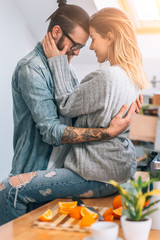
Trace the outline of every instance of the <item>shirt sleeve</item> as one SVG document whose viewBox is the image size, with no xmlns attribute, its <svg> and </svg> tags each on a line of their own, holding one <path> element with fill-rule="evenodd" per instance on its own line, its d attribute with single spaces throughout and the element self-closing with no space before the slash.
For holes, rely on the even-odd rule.
<svg viewBox="0 0 160 240">
<path fill-rule="evenodd" d="M 49 88 L 48 83 L 41 71 L 29 65 L 24 65 L 19 68 L 18 75 L 18 88 L 28 108 L 31 113 L 32 117 L 36 124 L 36 126 L 40 131 L 40 133 L 42 136 L 43 141 L 49 144 L 60 145 L 61 143 L 61 139 L 64 131 L 67 126 L 62 124 L 60 124 L 60 121 L 57 112 L 57 108 L 54 101 L 52 92 Z"/>
<path fill-rule="evenodd" d="M 52 73 L 53 79 L 55 86 L 55 98 L 59 108 L 59 110 L 62 116 L 71 117 L 77 117 L 86 114 L 92 113 L 102 109 L 106 103 L 107 88 L 106 73 L 103 71 L 96 71 L 89 74 L 81 81 L 81 83 L 74 88 L 71 84 L 70 75 L 67 58 L 66 56 L 61 55 L 56 57 L 48 59 L 49 65 Z"/>
</svg>

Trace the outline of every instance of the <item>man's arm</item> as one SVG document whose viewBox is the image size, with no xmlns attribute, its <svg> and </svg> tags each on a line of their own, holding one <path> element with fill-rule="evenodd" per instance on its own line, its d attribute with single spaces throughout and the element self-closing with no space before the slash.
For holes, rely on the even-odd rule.
<svg viewBox="0 0 160 240">
<path fill-rule="evenodd" d="M 89 128 L 81 128 L 67 127 L 64 131 L 63 135 L 62 136 L 62 142 L 63 144 L 70 143 L 77 143 L 95 141 L 104 140 L 108 140 L 114 137 L 126 129 L 130 124 L 132 116 L 135 112 L 137 106 L 136 103 L 132 103 L 132 104 L 129 109 L 127 114 L 123 119 L 123 116 L 127 109 L 127 105 L 123 105 L 120 111 L 112 120 L 109 127 L 107 128 L 97 128 L 93 129 Z M 141 103 L 139 100 L 139 107 L 137 108 L 141 107 Z"/>
</svg>

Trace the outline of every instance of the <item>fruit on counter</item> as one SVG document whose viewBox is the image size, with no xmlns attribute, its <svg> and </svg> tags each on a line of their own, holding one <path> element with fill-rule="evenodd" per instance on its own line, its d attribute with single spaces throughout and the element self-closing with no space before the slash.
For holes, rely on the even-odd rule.
<svg viewBox="0 0 160 240">
<path fill-rule="evenodd" d="M 81 213 L 82 217 L 84 217 L 88 215 L 90 215 L 95 219 L 99 218 L 98 217 L 98 214 L 90 210 L 85 207 L 82 207 L 81 209 Z"/>
<path fill-rule="evenodd" d="M 80 222 L 80 227 L 88 227 L 92 225 L 94 222 L 95 224 L 97 217 L 98 219 L 98 214 L 93 212 L 93 211 L 90 210 L 85 207 L 81 207 L 81 214 L 82 218 Z"/>
<path fill-rule="evenodd" d="M 113 215 L 113 210 L 111 208 L 107 208 L 107 209 L 103 215 L 104 218 L 106 215 Z"/>
<path fill-rule="evenodd" d="M 114 215 L 107 215 L 104 217 L 104 221 L 113 221 L 114 217 Z"/>
<path fill-rule="evenodd" d="M 71 210 L 70 215 L 71 218 L 80 219 L 82 218 L 81 211 L 82 206 L 77 206 Z"/>
<path fill-rule="evenodd" d="M 73 209 L 77 206 L 77 201 L 74 201 L 70 202 L 58 202 L 59 208 L 59 213 L 62 214 L 69 214 L 72 210 Z"/>
<path fill-rule="evenodd" d="M 51 210 L 49 209 L 43 213 L 38 219 L 41 221 L 49 221 L 53 218 L 53 214 Z"/>
<path fill-rule="evenodd" d="M 71 202 L 58 202 L 59 207 L 65 209 L 72 209 L 77 206 L 77 201 L 73 201 Z"/>
<path fill-rule="evenodd" d="M 92 218 L 94 217 L 90 214 L 85 215 L 81 220 L 80 223 L 80 227 L 88 227 L 92 225 L 92 224 L 96 222 L 95 218 Z"/>
<path fill-rule="evenodd" d="M 120 207 L 118 208 L 113 210 L 113 214 L 116 219 L 120 219 L 120 218 L 122 214 L 122 209 L 124 208 Z"/>
<path fill-rule="evenodd" d="M 94 212 L 83 206 L 77 206 L 77 201 L 72 201 L 74 202 L 60 202 L 58 203 L 59 207 L 59 213 L 62 214 L 66 214 L 70 216 L 71 218 L 80 219 L 80 226 L 83 227 L 87 227 L 94 223 L 98 217 L 98 214 Z M 113 221 L 115 217 L 115 219 L 120 219 L 122 212 L 123 207 L 122 204 L 121 195 L 117 195 L 113 200 L 112 204 L 114 209 L 108 208 L 107 209 L 103 215 L 105 221 Z"/>
<path fill-rule="evenodd" d="M 103 215 L 104 220 L 107 221 L 113 221 L 114 218 L 113 211 L 111 208 L 108 208 Z"/>
<path fill-rule="evenodd" d="M 123 206 L 122 203 L 121 195 L 116 195 L 118 196 L 114 197 L 112 204 L 114 210 L 115 209 L 116 209 Z"/>
</svg>

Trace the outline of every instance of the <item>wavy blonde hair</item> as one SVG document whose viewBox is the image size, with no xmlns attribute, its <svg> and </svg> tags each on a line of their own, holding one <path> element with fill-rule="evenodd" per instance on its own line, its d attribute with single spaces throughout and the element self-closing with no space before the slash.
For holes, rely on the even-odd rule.
<svg viewBox="0 0 160 240">
<path fill-rule="evenodd" d="M 125 70 L 129 77 L 134 83 L 137 86 L 142 90 L 147 86 L 149 82 L 144 71 L 142 61 L 142 57 L 138 45 L 135 31 L 133 26 L 131 22 L 127 16 L 124 12 L 118 9 L 114 8 L 104 8 L 93 15 L 90 20 L 90 25 L 97 31 L 95 32 L 99 33 L 104 39 L 109 31 L 112 33 L 114 38 L 112 46 L 113 47 L 113 51 L 115 63 L 121 66 Z"/>
</svg>

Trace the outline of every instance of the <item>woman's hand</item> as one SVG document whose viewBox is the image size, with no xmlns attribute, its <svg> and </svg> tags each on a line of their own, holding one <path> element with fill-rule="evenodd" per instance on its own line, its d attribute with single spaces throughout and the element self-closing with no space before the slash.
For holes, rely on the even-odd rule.
<svg viewBox="0 0 160 240">
<path fill-rule="evenodd" d="M 136 99 L 136 104 L 137 104 L 135 112 L 139 114 L 142 106 L 143 104 L 143 97 L 140 93 L 139 96 L 140 97 Z"/>
<path fill-rule="evenodd" d="M 65 55 L 67 51 L 68 47 L 68 45 L 65 45 L 62 51 L 61 51 L 58 49 L 54 40 L 51 33 L 49 33 L 51 32 L 47 33 L 42 41 L 42 43 L 43 49 L 47 59 L 50 58 L 60 55 Z"/>
</svg>

